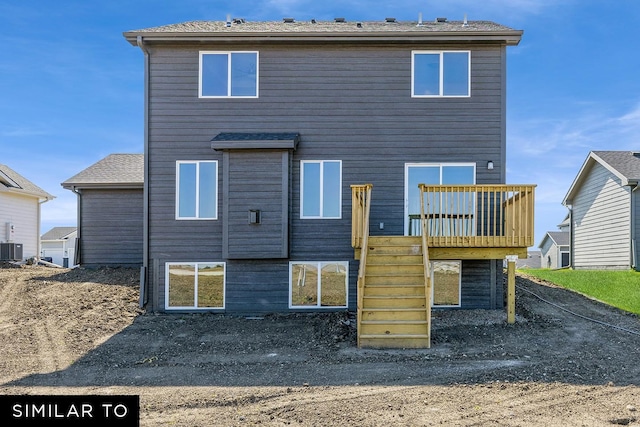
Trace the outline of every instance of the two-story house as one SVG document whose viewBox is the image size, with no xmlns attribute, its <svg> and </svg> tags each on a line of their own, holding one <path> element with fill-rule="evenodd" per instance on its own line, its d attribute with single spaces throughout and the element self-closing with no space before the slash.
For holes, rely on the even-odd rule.
<svg viewBox="0 0 640 427">
<path fill-rule="evenodd" d="M 144 265 L 148 276 L 143 296 L 154 311 L 212 311 L 244 313 L 339 310 L 358 310 L 359 344 L 377 347 L 427 346 L 431 306 L 459 308 L 504 308 L 502 259 L 509 254 L 524 256 L 533 242 L 533 186 L 505 186 L 506 128 L 506 48 L 518 44 L 523 32 L 490 22 L 452 22 L 442 18 L 432 22 L 399 22 L 391 18 L 378 22 L 357 22 L 338 18 L 330 22 L 311 21 L 249 22 L 242 19 L 190 22 L 125 32 L 126 39 L 145 53 L 145 172 Z"/>
</svg>

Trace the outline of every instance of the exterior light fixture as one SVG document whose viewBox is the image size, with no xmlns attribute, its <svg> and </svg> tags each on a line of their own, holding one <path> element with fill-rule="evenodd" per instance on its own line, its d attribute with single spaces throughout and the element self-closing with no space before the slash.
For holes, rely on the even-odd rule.
<svg viewBox="0 0 640 427">
<path fill-rule="evenodd" d="M 494 169 L 494 165 L 493 160 L 492 162 L 491 160 L 487 162 L 487 168 L 488 170 L 492 170 Z"/>
</svg>

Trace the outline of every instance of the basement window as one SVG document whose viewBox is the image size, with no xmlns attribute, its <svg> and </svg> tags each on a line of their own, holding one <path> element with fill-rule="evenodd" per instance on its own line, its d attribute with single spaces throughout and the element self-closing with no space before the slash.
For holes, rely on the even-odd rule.
<svg viewBox="0 0 640 427">
<path fill-rule="evenodd" d="M 412 51 L 412 97 L 470 97 L 470 51 Z"/>
<path fill-rule="evenodd" d="M 258 52 L 222 52 L 204 51 L 200 53 L 199 68 L 199 98 L 258 98 Z"/>
<path fill-rule="evenodd" d="M 289 308 L 346 308 L 348 304 L 348 262 L 330 261 L 328 262 L 290 262 L 290 289 Z"/>
<path fill-rule="evenodd" d="M 432 307 L 461 307 L 461 261 L 431 261 L 431 267 L 432 291 Z"/>
<path fill-rule="evenodd" d="M 207 262 L 197 263 L 166 263 L 165 307 L 169 310 L 216 309 L 225 309 L 225 274 L 226 264 L 222 262 Z"/>
</svg>

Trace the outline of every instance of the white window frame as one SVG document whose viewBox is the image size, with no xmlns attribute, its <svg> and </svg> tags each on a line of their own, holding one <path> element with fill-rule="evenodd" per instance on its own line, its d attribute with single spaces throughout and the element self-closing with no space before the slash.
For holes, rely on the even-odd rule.
<svg viewBox="0 0 640 427">
<path fill-rule="evenodd" d="M 259 51 L 199 51 L 199 73 L 198 92 L 199 98 L 222 99 L 230 98 L 239 99 L 252 99 L 259 98 Z M 254 95 L 237 96 L 231 95 L 232 79 L 231 69 L 232 69 L 231 55 L 235 53 L 252 53 L 256 55 L 256 94 Z M 218 95 L 214 96 L 210 95 L 203 95 L 202 91 L 203 75 L 203 56 L 208 54 L 227 55 L 228 59 L 227 64 L 228 68 L 227 95 Z"/>
<path fill-rule="evenodd" d="M 342 160 L 300 160 L 300 219 L 342 219 Z M 317 216 L 304 216 L 304 169 L 303 165 L 309 163 L 320 164 L 320 190 L 319 194 L 320 200 L 320 214 Z M 340 190 L 338 195 L 339 211 L 339 216 L 323 216 L 324 200 L 324 162 L 335 162 L 339 163 L 339 182 Z"/>
<path fill-rule="evenodd" d="M 217 160 L 178 160 L 176 163 L 176 168 L 175 191 L 176 195 L 175 202 L 175 220 L 217 220 L 219 208 L 218 204 L 219 188 L 218 189 L 219 181 L 219 166 Z M 215 190 L 216 190 L 215 199 L 215 217 L 199 217 L 200 196 L 199 185 L 200 176 L 199 172 L 201 163 L 216 163 Z M 180 164 L 195 164 L 196 166 L 196 209 L 195 207 L 196 216 L 192 217 L 180 217 Z"/>
<path fill-rule="evenodd" d="M 436 261 L 430 261 L 431 281 L 433 285 L 431 291 L 431 308 L 460 308 L 462 301 L 461 287 L 462 283 L 462 260 L 438 260 Z M 459 303 L 456 305 L 434 305 L 435 297 L 435 270 L 432 265 L 437 262 L 443 262 L 454 263 L 452 262 L 458 263 L 459 267 L 458 280 L 458 297 Z"/>
<path fill-rule="evenodd" d="M 411 69 L 411 98 L 466 98 L 471 97 L 471 50 L 438 50 L 434 51 L 424 50 L 412 50 Z M 444 64 L 443 57 L 445 53 L 468 53 L 468 58 L 467 95 L 444 95 Z M 439 65 L 439 94 L 435 95 L 421 95 L 415 94 L 415 60 L 416 56 L 421 54 L 438 54 L 440 58 Z"/>
<path fill-rule="evenodd" d="M 409 176 L 409 169 L 412 167 L 439 167 L 439 177 L 440 185 L 442 185 L 443 175 L 443 166 L 458 167 L 473 167 L 473 175 L 474 179 L 472 184 L 468 185 L 476 185 L 477 181 L 477 167 L 476 163 L 468 162 L 441 162 L 437 163 L 433 163 L 405 163 L 404 190 L 404 236 L 409 235 L 409 227 L 410 227 L 408 215 L 409 215 L 409 190 L 408 186 Z M 474 230 L 476 226 L 474 223 Z"/>
<path fill-rule="evenodd" d="M 226 262 L 212 261 L 208 261 L 204 262 L 169 262 L 165 263 L 165 310 L 197 310 L 201 311 L 224 310 L 226 305 Z M 221 307 L 197 307 L 198 289 L 198 264 L 214 264 L 223 266 L 223 297 L 222 299 L 223 303 Z M 195 273 L 194 292 L 194 306 L 175 306 L 171 307 L 169 304 L 169 289 L 170 283 L 169 276 L 170 265 L 185 265 L 194 266 L 196 274 Z"/>
<path fill-rule="evenodd" d="M 334 309 L 343 309 L 348 308 L 349 302 L 349 261 L 289 261 L 289 294 L 288 303 L 289 309 L 331 310 Z M 316 264 L 318 273 L 317 288 L 317 303 L 313 306 L 308 305 L 300 306 L 294 305 L 292 304 L 293 294 L 293 266 L 297 264 Z M 322 292 L 321 273 L 323 264 L 339 264 L 345 267 L 345 306 L 321 306 L 322 298 Z"/>
</svg>

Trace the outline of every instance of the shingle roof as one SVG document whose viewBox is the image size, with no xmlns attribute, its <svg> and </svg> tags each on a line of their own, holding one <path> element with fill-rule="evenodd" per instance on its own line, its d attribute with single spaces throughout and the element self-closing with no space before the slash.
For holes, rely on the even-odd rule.
<svg viewBox="0 0 640 427">
<path fill-rule="evenodd" d="M 594 151 L 593 154 L 594 154 L 607 163 L 625 177 L 630 180 L 640 180 L 640 152 L 622 151 Z"/>
<path fill-rule="evenodd" d="M 300 141 L 300 133 L 281 133 L 227 132 L 225 133 L 220 133 L 211 140 L 213 150 L 240 149 L 295 149 Z"/>
<path fill-rule="evenodd" d="M 559 246 L 569 246 L 570 244 L 570 232 L 548 232 L 549 237 Z"/>
<path fill-rule="evenodd" d="M 41 240 L 59 240 L 64 238 L 77 231 L 77 227 L 53 227 L 53 228 L 41 236 Z"/>
<path fill-rule="evenodd" d="M 417 21 L 398 21 L 394 22 L 376 21 L 347 21 L 343 22 L 327 21 L 298 21 L 294 22 L 274 21 L 250 21 L 240 22 L 235 19 L 231 26 L 227 27 L 225 21 L 192 21 L 129 31 L 134 32 L 193 33 L 227 33 L 231 32 L 252 33 L 302 33 L 306 32 L 325 33 L 362 33 L 363 31 L 380 32 L 473 32 L 477 31 L 490 32 L 514 31 L 513 29 L 490 21 L 469 21 L 465 27 L 462 21 L 425 22 L 419 27 Z"/>
<path fill-rule="evenodd" d="M 465 26 L 464 21 L 449 21 L 443 22 L 425 21 L 419 26 L 417 21 L 398 21 L 394 22 L 378 21 L 349 21 L 344 22 L 326 21 L 306 21 L 286 22 L 282 21 L 254 22 L 234 19 L 228 28 L 225 21 L 192 21 L 124 32 L 125 38 L 135 45 L 137 36 L 148 38 L 159 38 L 163 35 L 174 39 L 181 35 L 188 38 L 203 37 L 268 37 L 271 41 L 281 37 L 295 37 L 299 39 L 313 37 L 348 37 L 352 38 L 363 37 L 415 37 L 424 36 L 435 37 L 445 34 L 468 38 L 492 35 L 497 40 L 506 41 L 511 44 L 517 44 L 523 32 L 489 21 L 468 21 Z"/>
<path fill-rule="evenodd" d="M 63 187 L 68 189 L 72 187 L 82 188 L 97 187 L 105 188 L 114 187 L 130 187 L 135 188 L 142 187 L 144 182 L 144 158 L 143 154 L 112 154 L 85 169 L 62 183 Z"/>
<path fill-rule="evenodd" d="M 0 163 L 0 185 L 13 192 L 21 193 L 35 196 L 49 200 L 54 199 L 55 197 L 30 181 L 22 176 L 6 165 Z"/>
</svg>

